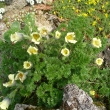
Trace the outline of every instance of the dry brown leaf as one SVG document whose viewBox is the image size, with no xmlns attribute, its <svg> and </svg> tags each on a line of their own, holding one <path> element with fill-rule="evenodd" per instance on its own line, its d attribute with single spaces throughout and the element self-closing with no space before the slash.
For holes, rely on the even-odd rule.
<svg viewBox="0 0 110 110">
<path fill-rule="evenodd" d="M 35 9 L 40 10 L 50 10 L 54 7 L 48 5 L 42 4 L 38 4 L 40 5 L 35 5 Z"/>
</svg>

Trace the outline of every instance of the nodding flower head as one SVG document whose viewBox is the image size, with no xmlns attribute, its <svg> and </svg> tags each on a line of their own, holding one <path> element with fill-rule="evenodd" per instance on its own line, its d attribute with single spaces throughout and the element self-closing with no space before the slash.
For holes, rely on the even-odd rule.
<svg viewBox="0 0 110 110">
<path fill-rule="evenodd" d="M 71 32 L 67 33 L 67 34 L 65 38 L 65 41 L 68 43 L 73 43 L 74 45 L 77 41 L 75 39 L 75 33 L 74 32 Z"/>
<path fill-rule="evenodd" d="M 6 98 L 1 102 L 0 103 L 0 108 L 4 110 L 8 109 L 8 108 L 10 104 L 10 100 L 7 98 Z"/>
</svg>

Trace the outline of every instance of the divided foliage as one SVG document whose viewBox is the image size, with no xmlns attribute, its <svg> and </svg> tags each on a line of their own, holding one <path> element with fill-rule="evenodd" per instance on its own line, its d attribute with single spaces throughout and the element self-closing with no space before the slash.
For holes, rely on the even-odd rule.
<svg viewBox="0 0 110 110">
<path fill-rule="evenodd" d="M 89 93 L 90 90 L 95 90 L 99 94 L 101 98 L 105 96 L 108 97 L 110 96 L 109 91 L 110 91 L 110 87 L 108 79 L 110 70 L 101 66 L 97 66 L 95 63 L 95 59 L 98 57 L 97 54 L 104 50 L 106 46 L 107 39 L 102 36 L 95 36 L 95 31 L 94 27 L 92 27 L 90 23 L 90 19 L 79 16 L 75 16 L 68 22 L 68 26 L 66 23 L 62 23 L 55 31 L 50 34 L 48 39 L 44 37 L 39 44 L 35 44 L 31 42 L 31 38 L 30 34 L 33 32 L 38 32 L 36 25 L 35 27 L 34 14 L 28 14 L 24 19 L 24 26 L 21 26 L 19 22 L 14 22 L 8 31 L 4 35 L 4 41 L 0 41 L 0 46 L 1 59 L 0 68 L 0 91 L 3 97 L 7 97 L 11 99 L 11 104 L 9 110 L 13 110 L 15 103 L 25 103 L 35 105 L 44 106 L 48 108 L 52 108 L 61 106 L 62 102 L 63 94 L 63 88 L 66 84 L 70 83 L 74 83 L 84 90 Z M 17 74 L 17 70 L 18 71 L 28 72 L 27 76 L 23 83 L 17 80 L 15 85 L 11 87 L 4 87 L 3 84 L 9 80 L 8 77 L 9 74 Z M 65 37 L 68 32 L 75 32 L 77 43 L 73 44 L 65 42 Z M 10 41 L 10 35 L 16 32 L 22 33 L 23 39 L 21 41 L 14 43 Z M 99 37 L 102 42 L 102 48 L 94 48 L 91 43 L 94 37 Z M 28 55 L 27 50 L 30 45 L 38 47 L 38 54 L 34 55 Z M 32 68 L 27 70 L 23 68 L 23 61 L 28 61 L 32 62 Z M 67 47 L 70 51 L 70 55 L 67 57 L 63 56 L 61 53 L 62 48 L 64 48 Z M 58 39 L 55 38 L 55 33 L 57 30 L 61 32 L 61 37 Z M 65 31 L 61 30 L 65 28 Z"/>
</svg>

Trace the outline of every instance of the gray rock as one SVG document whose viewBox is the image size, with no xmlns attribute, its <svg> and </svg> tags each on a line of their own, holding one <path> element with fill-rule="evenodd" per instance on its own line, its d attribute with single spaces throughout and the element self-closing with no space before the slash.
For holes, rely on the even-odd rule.
<svg viewBox="0 0 110 110">
<path fill-rule="evenodd" d="M 13 0 L 5 0 L 5 2 L 8 6 L 9 5 L 11 4 Z"/>
<path fill-rule="evenodd" d="M 69 84 L 64 88 L 63 103 L 63 110 L 106 110 L 105 107 L 102 107 L 100 108 L 93 104 L 93 101 L 91 97 L 85 92 L 77 87 L 77 86 L 73 84 Z"/>
<path fill-rule="evenodd" d="M 35 106 L 23 104 L 16 104 L 14 110 L 23 110 L 27 109 L 29 110 L 33 110 L 37 107 Z"/>
<path fill-rule="evenodd" d="M 110 38 L 108 38 L 107 48 L 104 50 L 103 54 L 105 61 L 105 67 L 110 67 Z"/>
<path fill-rule="evenodd" d="M 26 0 L 13 0 L 11 4 L 11 5 L 5 7 L 7 8 L 5 8 L 7 12 L 12 11 L 20 10 L 27 5 L 27 4 Z M 9 0 L 5 0 L 7 1 Z"/>
<path fill-rule="evenodd" d="M 3 39 L 3 35 L 4 33 L 7 29 L 6 24 L 4 22 L 0 22 L 0 39 L 4 40 Z"/>
</svg>

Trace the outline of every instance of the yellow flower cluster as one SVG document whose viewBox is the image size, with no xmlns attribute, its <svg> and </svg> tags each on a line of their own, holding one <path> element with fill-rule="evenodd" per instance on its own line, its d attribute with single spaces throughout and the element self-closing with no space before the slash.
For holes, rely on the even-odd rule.
<svg viewBox="0 0 110 110">
<path fill-rule="evenodd" d="M 65 42 L 68 43 L 72 43 L 74 44 L 78 41 L 75 40 L 75 33 L 73 32 L 68 32 L 66 36 L 65 37 Z M 70 55 L 70 50 L 68 48 L 64 48 L 61 50 L 61 54 L 66 57 Z M 55 38 L 58 39 L 61 37 L 61 32 L 57 31 L 55 33 Z"/>
<path fill-rule="evenodd" d="M 65 42 L 70 43 L 76 44 L 74 43 L 78 42 L 75 40 L 75 33 L 74 32 L 70 32 L 66 34 L 68 35 L 65 36 Z M 93 37 L 92 42 L 93 47 L 98 48 L 102 47 L 102 44 L 100 39 L 98 38 L 94 38 Z M 61 53 L 63 56 L 68 57 L 70 54 L 70 50 L 67 48 L 63 48 L 61 51 Z M 97 58 L 95 62 L 98 66 L 99 66 L 103 64 L 103 59 L 101 58 Z M 58 39 L 60 38 L 61 34 L 61 32 L 57 31 L 55 33 L 55 38 Z"/>
<path fill-rule="evenodd" d="M 90 5 L 92 4 L 95 5 L 101 0 L 88 0 L 86 3 Z"/>
<path fill-rule="evenodd" d="M 78 41 L 75 40 L 75 33 L 73 32 L 68 32 L 66 36 L 65 37 L 65 42 L 74 44 Z M 61 54 L 66 57 L 70 55 L 70 52 L 68 48 L 65 48 L 61 50 Z"/>
<path fill-rule="evenodd" d="M 23 82 L 26 78 L 27 72 L 23 73 L 25 72 L 19 71 L 18 72 L 14 78 L 14 74 L 10 74 L 8 75 L 9 81 L 5 83 L 3 83 L 3 86 L 7 87 L 11 87 L 11 86 L 15 85 L 15 80 L 20 80 L 23 84 Z M 38 28 L 39 32 L 38 34 L 38 32 L 34 32 L 30 35 L 31 37 L 31 42 L 33 42 L 35 44 L 40 44 L 40 42 L 42 38 L 43 37 L 48 35 L 49 31 L 49 30 L 43 27 L 44 28 Z M 22 33 L 15 32 L 14 34 L 11 34 L 10 38 L 11 42 L 15 43 L 22 40 L 23 36 L 25 38 Z M 27 50 L 27 53 L 30 55 L 34 55 L 38 54 L 38 50 L 37 46 L 32 46 L 30 45 Z M 30 69 L 32 67 L 32 63 L 29 61 L 24 61 L 23 66 L 24 69 Z"/>
<path fill-rule="evenodd" d="M 15 80 L 20 80 L 23 84 L 23 82 L 26 78 L 27 72 L 23 73 L 25 72 L 19 71 L 18 72 L 14 78 L 14 75 L 16 74 L 10 74 L 8 75 L 9 81 L 5 83 L 3 83 L 3 86 L 8 87 L 14 86 L 15 84 Z M 16 32 L 13 34 L 11 34 L 10 38 L 11 42 L 15 43 L 22 40 L 23 36 L 24 38 L 23 34 Z M 41 35 L 43 35 L 36 32 L 34 32 L 30 35 L 31 37 L 31 42 L 33 42 L 35 44 L 39 44 L 41 39 Z M 27 50 L 27 52 L 29 55 L 33 55 L 34 53 L 34 55 L 38 54 L 38 48 L 30 45 Z M 23 66 L 24 69 L 30 69 L 32 67 L 32 63 L 29 61 L 24 61 Z"/>
<path fill-rule="evenodd" d="M 23 82 L 26 78 L 26 75 L 29 73 L 25 72 L 25 73 L 21 71 L 18 71 L 18 72 L 14 78 L 14 74 L 10 74 L 8 75 L 9 81 L 5 83 L 3 83 L 3 86 L 7 87 L 11 87 L 11 86 L 15 85 L 15 80 L 20 80 L 23 84 Z M 50 30 L 44 27 L 40 27 L 42 28 L 38 28 L 39 32 L 38 34 L 38 32 L 34 32 L 30 35 L 31 37 L 31 42 L 33 42 L 35 44 L 40 44 L 40 42 L 43 36 L 44 37 L 45 37 L 49 34 Z M 15 32 L 14 34 L 11 34 L 10 38 L 11 42 L 16 43 L 19 41 L 21 41 L 23 37 L 25 38 L 22 33 Z M 38 54 L 38 50 L 37 46 L 32 46 L 30 45 L 27 50 L 27 53 L 30 55 L 34 55 Z M 29 61 L 24 61 L 23 66 L 24 69 L 30 69 L 32 67 L 32 63 Z M 58 33 L 56 33 L 57 38 L 59 38 L 57 37 L 61 35 Z"/>
</svg>

